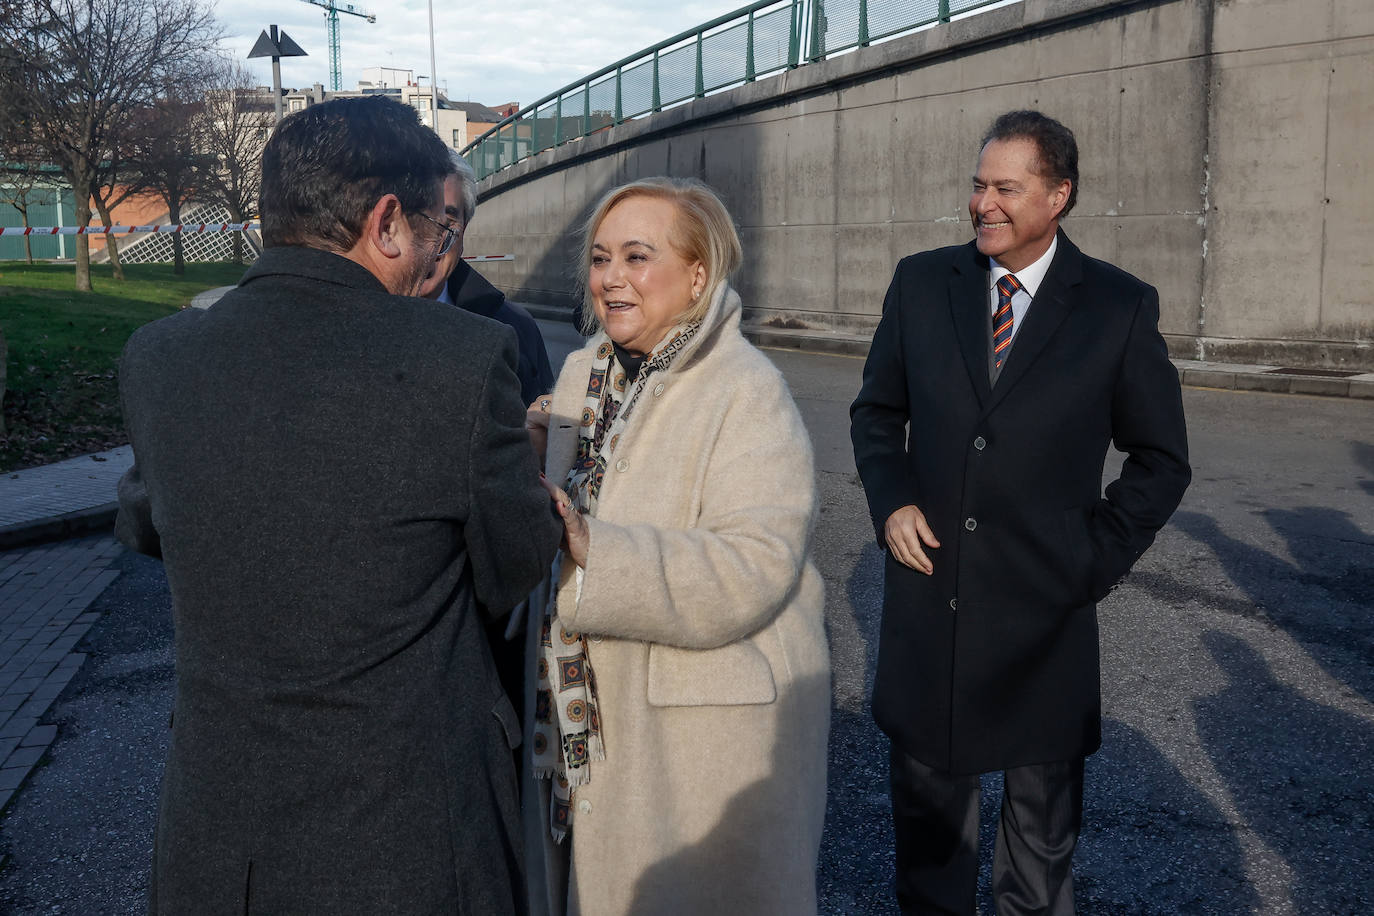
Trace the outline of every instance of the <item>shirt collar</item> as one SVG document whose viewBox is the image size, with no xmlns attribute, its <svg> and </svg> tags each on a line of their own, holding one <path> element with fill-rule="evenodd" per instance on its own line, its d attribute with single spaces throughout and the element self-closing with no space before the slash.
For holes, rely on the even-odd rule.
<svg viewBox="0 0 1374 916">
<path fill-rule="evenodd" d="M 1015 276 L 1030 297 L 1034 297 L 1049 268 L 1057 249 L 1057 232 L 1048 249 L 1042 256 L 1022 270 L 1015 272 Z M 993 288 L 1002 277 L 1013 272 L 1007 270 L 990 259 L 990 283 Z"/>
</svg>

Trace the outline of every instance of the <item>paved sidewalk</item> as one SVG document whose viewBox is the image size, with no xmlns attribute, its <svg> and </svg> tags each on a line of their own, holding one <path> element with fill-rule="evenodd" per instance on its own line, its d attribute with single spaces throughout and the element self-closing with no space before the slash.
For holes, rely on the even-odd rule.
<svg viewBox="0 0 1374 916">
<path fill-rule="evenodd" d="M 4 807 L 56 738 L 57 726 L 38 722 L 86 659 L 73 649 L 99 615 L 85 611 L 120 573 L 108 566 L 123 549 L 112 537 L 100 537 L 0 553 L 0 810 Z"/>
<path fill-rule="evenodd" d="M 134 463 L 130 446 L 123 447 L 0 476 L 0 551 L 40 541 L 48 541 L 108 528 L 112 525 L 116 511 L 116 488 L 119 477 Z"/>
</svg>

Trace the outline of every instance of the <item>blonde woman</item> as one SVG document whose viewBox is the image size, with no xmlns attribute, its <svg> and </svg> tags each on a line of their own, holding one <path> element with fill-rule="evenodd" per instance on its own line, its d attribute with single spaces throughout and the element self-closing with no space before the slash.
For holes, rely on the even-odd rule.
<svg viewBox="0 0 1374 916">
<path fill-rule="evenodd" d="M 699 182 L 652 178 L 613 189 L 598 203 L 585 229 L 585 312 L 596 322 L 589 344 L 568 358 L 547 406 L 534 405 L 535 424 L 548 427 L 546 474 L 566 528 L 562 561 L 538 649 L 532 756 L 546 810 L 545 848 L 550 911 L 601 916 L 632 913 L 801 914 L 815 912 L 815 867 L 824 813 L 830 676 L 821 579 L 807 557 L 817 499 L 809 439 L 781 373 L 739 333 L 741 300 L 726 280 L 742 259 L 738 237 L 722 202 Z"/>
</svg>

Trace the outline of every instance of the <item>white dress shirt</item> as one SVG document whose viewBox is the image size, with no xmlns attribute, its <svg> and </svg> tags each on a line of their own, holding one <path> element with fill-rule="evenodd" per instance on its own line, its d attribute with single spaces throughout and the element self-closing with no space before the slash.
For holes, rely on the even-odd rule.
<svg viewBox="0 0 1374 916">
<path fill-rule="evenodd" d="M 1011 302 L 1014 320 L 1013 333 L 1013 341 L 1021 329 L 1024 318 L 1030 307 L 1033 299 L 1047 272 L 1057 249 L 1057 235 L 1047 250 L 1042 256 L 1022 270 L 1014 273 L 1022 288 L 1013 295 Z M 1004 276 L 1012 272 L 999 265 L 994 259 L 991 263 L 989 298 L 991 312 L 994 316 L 1000 302 L 996 286 L 998 281 Z"/>
</svg>

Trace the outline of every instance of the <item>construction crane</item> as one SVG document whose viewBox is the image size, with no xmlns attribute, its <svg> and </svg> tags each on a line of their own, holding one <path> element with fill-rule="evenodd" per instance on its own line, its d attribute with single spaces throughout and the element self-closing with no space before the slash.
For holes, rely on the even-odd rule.
<svg viewBox="0 0 1374 916">
<path fill-rule="evenodd" d="M 305 0 L 303 1 L 323 8 L 327 11 L 325 15 L 328 23 L 329 57 L 331 89 L 338 92 L 341 88 L 339 20 L 340 12 L 365 18 L 369 23 L 375 23 L 376 15 L 350 3 L 340 3 L 335 0 Z"/>
</svg>

